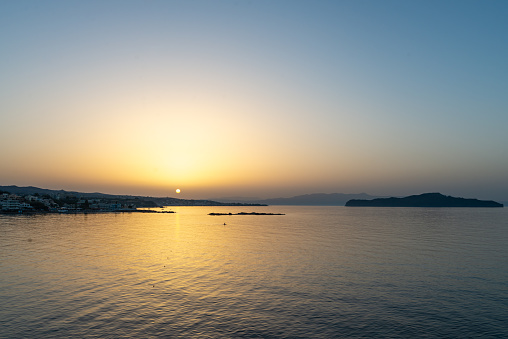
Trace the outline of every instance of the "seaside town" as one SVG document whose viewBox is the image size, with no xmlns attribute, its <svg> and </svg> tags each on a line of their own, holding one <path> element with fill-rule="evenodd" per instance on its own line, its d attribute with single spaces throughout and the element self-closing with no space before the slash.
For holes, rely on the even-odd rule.
<svg viewBox="0 0 508 339">
<path fill-rule="evenodd" d="M 68 194 L 55 194 L 53 197 L 48 194 L 41 195 L 37 193 L 24 195 L 0 191 L 0 211 L 3 213 L 33 213 L 40 212 L 67 213 L 90 212 L 119 212 L 136 211 L 138 206 L 134 203 L 124 202 L 118 200 L 106 199 L 87 199 Z"/>
<path fill-rule="evenodd" d="M 86 213 L 119 212 L 162 213 L 175 213 L 167 210 L 153 209 L 154 208 L 168 206 L 267 206 L 263 204 L 247 203 L 237 203 L 231 202 L 225 203 L 208 200 L 194 200 L 180 199 L 168 197 L 158 197 L 119 195 L 113 195 L 98 193 L 88 193 L 72 192 L 61 190 L 51 190 L 34 187 L 0 186 L 0 213 L 7 214 L 60 213 Z"/>
</svg>

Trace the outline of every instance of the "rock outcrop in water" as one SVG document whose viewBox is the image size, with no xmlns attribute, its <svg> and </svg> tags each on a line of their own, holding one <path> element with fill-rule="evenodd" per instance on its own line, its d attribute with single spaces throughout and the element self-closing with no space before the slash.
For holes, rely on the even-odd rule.
<svg viewBox="0 0 508 339">
<path fill-rule="evenodd" d="M 213 216 L 234 215 L 286 215 L 282 213 L 274 213 L 256 212 L 248 212 L 230 213 L 216 213 L 212 212 L 212 213 L 207 214 Z"/>
<path fill-rule="evenodd" d="M 468 199 L 448 196 L 438 193 L 426 193 L 419 195 L 414 195 L 402 198 L 397 198 L 393 197 L 389 198 L 379 198 L 371 200 L 367 200 L 353 199 L 348 201 L 345 206 L 366 207 L 503 207 L 503 205 L 494 201 L 490 201 L 473 199 Z"/>
</svg>

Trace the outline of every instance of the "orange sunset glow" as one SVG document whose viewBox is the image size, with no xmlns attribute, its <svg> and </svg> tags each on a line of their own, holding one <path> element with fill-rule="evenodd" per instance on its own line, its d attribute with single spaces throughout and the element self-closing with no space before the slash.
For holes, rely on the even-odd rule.
<svg viewBox="0 0 508 339">
<path fill-rule="evenodd" d="M 302 10 L 299 6 L 258 4 L 253 12 L 246 8 L 205 2 L 196 7 L 186 3 L 154 3 L 154 8 L 139 1 L 126 4 L 113 1 L 95 8 L 96 4 L 60 4 L 54 12 L 50 6 L 28 6 L 27 15 L 19 15 L 18 5 L 3 3 L 6 16 L 0 38 L 4 47 L 0 59 L 1 113 L 0 136 L 2 144 L 0 170 L 2 184 L 30 185 L 55 189 L 163 196 L 174 194 L 177 185 L 187 188 L 180 194 L 188 199 L 233 195 L 271 197 L 320 192 L 368 192 L 381 195 L 405 194 L 426 191 L 445 191 L 451 194 L 508 200 L 508 163 L 504 154 L 507 141 L 504 87 L 506 51 L 499 42 L 500 32 L 447 9 L 436 15 L 455 20 L 455 25 L 432 26 L 410 25 L 394 11 L 367 20 L 356 5 L 327 3 Z M 429 18 L 435 15 L 425 10 L 418 17 Z M 451 26 L 465 27 L 453 32 Z"/>
</svg>

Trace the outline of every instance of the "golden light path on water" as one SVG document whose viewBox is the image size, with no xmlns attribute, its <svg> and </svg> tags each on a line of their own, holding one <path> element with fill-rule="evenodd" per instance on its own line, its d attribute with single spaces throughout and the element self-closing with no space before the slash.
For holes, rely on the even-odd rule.
<svg viewBox="0 0 508 339">
<path fill-rule="evenodd" d="M 436 337 L 459 337 L 508 334 L 508 328 L 505 323 L 508 273 L 506 262 L 508 235 L 504 226 L 508 223 L 507 209 L 412 209 L 281 206 L 254 207 L 172 207 L 161 209 L 177 212 L 155 214 L 139 213 L 14 216 L 0 215 L 0 287 L 2 330 L 6 337 L 116 337 L 121 338 L 159 336 L 208 338 L 213 337 L 308 337 L 319 338 L 367 336 L 404 338 L 425 335 Z M 285 212 L 280 216 L 245 215 L 209 216 L 210 212 L 243 212 Z"/>
</svg>

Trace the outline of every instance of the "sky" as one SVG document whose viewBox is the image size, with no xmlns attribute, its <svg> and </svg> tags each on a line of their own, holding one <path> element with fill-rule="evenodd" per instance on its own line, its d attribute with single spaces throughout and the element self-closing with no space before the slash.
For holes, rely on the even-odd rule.
<svg viewBox="0 0 508 339">
<path fill-rule="evenodd" d="M 233 196 L 267 198 L 314 193 L 368 193 L 373 195 L 396 196 L 434 192 L 463 197 L 508 201 L 508 1 L 397 1 L 391 0 L 291 1 L 149 1 L 30 1 L 0 1 L 0 184 L 119 194 L 181 197 L 194 199 Z"/>
</svg>

